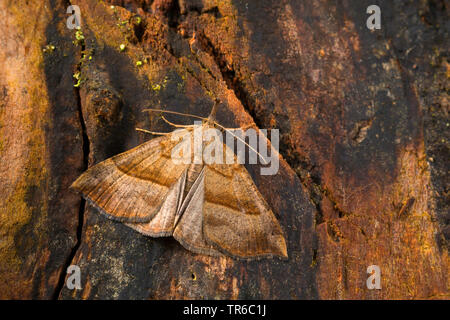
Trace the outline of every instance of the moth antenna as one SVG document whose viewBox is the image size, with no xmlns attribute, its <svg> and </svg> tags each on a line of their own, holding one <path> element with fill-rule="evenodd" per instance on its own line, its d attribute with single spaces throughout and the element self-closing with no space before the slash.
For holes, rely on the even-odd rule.
<svg viewBox="0 0 450 320">
<path fill-rule="evenodd" d="M 246 142 L 238 136 L 236 135 L 230 130 L 224 127 L 215 121 L 214 120 L 214 124 L 233 135 L 234 137 L 242 142 L 257 154 L 263 160 L 264 164 L 269 164 L 260 153 L 251 146 Z M 241 128 L 234 128 L 231 130 L 236 130 Z"/>
<path fill-rule="evenodd" d="M 263 160 L 264 164 L 268 164 L 268 163 L 260 153 L 242 139 L 233 133 L 232 133 L 231 129 L 232 130 L 242 129 L 240 128 L 226 128 L 221 125 L 215 121 L 213 121 L 213 123 L 222 129 L 228 132 L 237 139 L 244 143 L 247 146 L 258 155 Z M 149 109 L 144 109 L 143 112 L 159 112 L 179 115 L 188 116 L 195 118 L 200 119 L 207 121 L 210 120 L 207 118 L 190 114 L 167 110 L 148 108 Z M 152 134 L 166 135 L 170 133 L 166 133 L 154 132 L 142 129 L 136 128 L 136 130 Z M 161 117 L 166 121 L 168 120 L 161 116 Z"/>
<path fill-rule="evenodd" d="M 208 118 L 203 117 L 191 114 L 183 113 L 174 111 L 158 109 L 154 109 L 150 108 L 151 109 L 144 109 L 143 112 L 159 112 L 173 114 L 187 116 L 195 118 L 204 120 L 208 120 Z"/>
<path fill-rule="evenodd" d="M 139 128 L 135 128 L 136 131 L 138 131 L 150 134 L 159 135 L 168 135 L 171 133 L 155 132 Z"/>
<path fill-rule="evenodd" d="M 167 123 L 172 126 L 179 128 L 194 127 L 194 125 L 182 125 L 173 123 L 168 120 L 162 115 L 161 114 L 161 118 Z"/>
</svg>

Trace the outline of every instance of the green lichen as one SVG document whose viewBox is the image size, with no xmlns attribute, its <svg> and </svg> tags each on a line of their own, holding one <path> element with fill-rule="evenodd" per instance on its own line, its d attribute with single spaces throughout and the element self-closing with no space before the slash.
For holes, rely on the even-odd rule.
<svg viewBox="0 0 450 320">
<path fill-rule="evenodd" d="M 77 30 L 75 34 L 76 40 L 80 41 L 85 39 L 85 38 L 82 31 L 81 30 Z"/>
<path fill-rule="evenodd" d="M 77 72 L 74 74 L 73 73 L 73 78 L 77 80 L 76 84 L 74 84 L 74 87 L 78 88 L 81 84 L 81 74 L 79 71 Z"/>
<path fill-rule="evenodd" d="M 55 50 L 55 46 L 51 44 L 49 44 L 45 46 L 43 50 L 44 53 L 50 53 L 54 51 Z"/>
<path fill-rule="evenodd" d="M 163 87 L 164 89 L 169 81 L 167 76 L 166 76 L 163 81 Z"/>
<path fill-rule="evenodd" d="M 122 27 L 124 26 L 129 22 L 126 20 L 120 20 L 119 18 L 119 22 L 116 24 L 118 27 Z"/>
<path fill-rule="evenodd" d="M 83 33 L 80 27 L 77 27 L 75 34 L 75 41 L 74 39 L 73 44 L 78 45 L 84 45 L 85 38 Z"/>
</svg>

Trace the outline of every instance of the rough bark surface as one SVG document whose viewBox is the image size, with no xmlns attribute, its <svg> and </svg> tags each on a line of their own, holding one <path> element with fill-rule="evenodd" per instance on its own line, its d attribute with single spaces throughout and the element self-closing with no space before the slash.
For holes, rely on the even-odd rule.
<svg viewBox="0 0 450 320">
<path fill-rule="evenodd" d="M 449 124 L 448 82 L 450 75 L 448 56 L 449 5 L 447 1 L 376 1 L 382 11 L 382 29 L 371 31 L 366 27 L 366 8 L 375 1 L 258 1 L 170 0 L 76 1 L 82 12 L 81 38 L 66 27 L 68 1 L 51 0 L 0 1 L 0 163 L 0 298 L 119 299 L 229 298 L 236 299 L 348 299 L 449 298 L 448 242 L 450 235 L 448 192 Z M 215 98 L 222 101 L 217 120 L 228 128 L 255 124 L 260 128 L 280 129 L 280 170 L 275 176 L 260 176 L 258 166 L 247 166 L 256 184 L 278 218 L 287 238 L 289 260 L 236 261 L 230 258 L 215 258 L 192 254 L 171 238 L 148 238 L 119 223 L 106 219 L 67 187 L 88 167 L 153 137 L 136 131 L 135 127 L 158 131 L 173 130 L 157 116 L 141 112 L 148 106 L 206 116 Z M 64 285 L 67 266 L 74 264 L 81 268 L 82 290 L 70 290 Z M 367 290 L 367 266 L 380 265 L 382 290 Z M 173 122 L 188 123 L 188 118 L 170 117 Z"/>
</svg>

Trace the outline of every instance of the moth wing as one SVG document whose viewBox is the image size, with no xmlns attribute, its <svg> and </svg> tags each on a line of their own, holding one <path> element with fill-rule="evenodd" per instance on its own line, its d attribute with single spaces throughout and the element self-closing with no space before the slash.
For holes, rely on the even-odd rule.
<svg viewBox="0 0 450 320">
<path fill-rule="evenodd" d="M 203 234 L 203 214 L 204 192 L 204 184 L 205 180 L 204 171 L 204 167 L 200 174 L 191 188 L 181 209 L 181 215 L 174 230 L 173 237 L 188 250 L 196 253 L 214 256 L 222 256 L 221 253 L 214 249 L 212 245 L 207 243 Z"/>
<path fill-rule="evenodd" d="M 171 160 L 171 151 L 182 140 L 182 135 L 178 134 L 178 139 L 173 139 L 171 135 L 153 139 L 134 148 L 97 164 L 86 171 L 72 184 L 73 188 L 81 192 L 88 201 L 100 210 L 105 215 L 114 220 L 133 223 L 150 221 L 160 210 L 165 201 L 170 189 L 179 179 L 188 166 Z"/>
<path fill-rule="evenodd" d="M 139 232 L 147 236 L 158 237 L 171 236 L 173 232 L 178 208 L 182 199 L 186 178 L 186 169 L 180 178 L 171 188 L 161 208 L 151 221 L 144 223 L 126 223 L 126 225 Z"/>
<path fill-rule="evenodd" d="M 249 259 L 275 255 L 287 258 L 287 252 L 286 243 L 280 226 L 275 216 L 255 185 L 250 175 L 244 166 L 238 164 L 232 165 L 225 165 L 213 164 L 205 166 L 205 197 L 203 207 L 203 233 L 207 242 L 212 244 L 226 254 L 239 258 Z"/>
</svg>

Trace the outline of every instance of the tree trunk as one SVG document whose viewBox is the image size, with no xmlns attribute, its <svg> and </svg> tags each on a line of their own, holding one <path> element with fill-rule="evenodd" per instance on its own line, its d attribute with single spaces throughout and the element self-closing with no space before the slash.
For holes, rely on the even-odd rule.
<svg viewBox="0 0 450 320">
<path fill-rule="evenodd" d="M 0 1 L 0 157 L 2 165 L 0 175 L 0 298 L 119 299 L 190 299 L 355 299 L 448 298 L 449 272 L 448 241 L 450 237 L 448 197 L 449 132 L 448 127 L 448 22 L 449 6 L 447 1 L 377 1 L 381 11 L 381 29 L 369 30 L 366 26 L 368 1 L 304 1 L 124 0 L 108 1 L 80 0 L 81 30 L 66 27 L 68 1 L 51 0 L 19 1 Z M 168 132 L 173 129 L 156 116 L 141 111 L 149 107 L 207 116 L 215 98 L 221 100 L 217 121 L 228 128 L 253 124 L 262 129 L 280 129 L 280 169 L 275 176 L 261 176 L 257 165 L 246 166 L 258 188 L 275 213 L 286 236 L 289 260 L 269 259 L 246 261 L 192 254 L 171 238 L 149 238 L 106 218 L 68 187 L 89 166 L 154 138 L 134 128 Z M 80 266 L 82 290 L 70 290 L 65 284 L 68 265 Z M 378 265 L 381 272 L 381 290 L 369 290 L 366 284 L 368 266 Z M 170 115 L 171 122 L 190 124 L 191 118 Z"/>
</svg>

